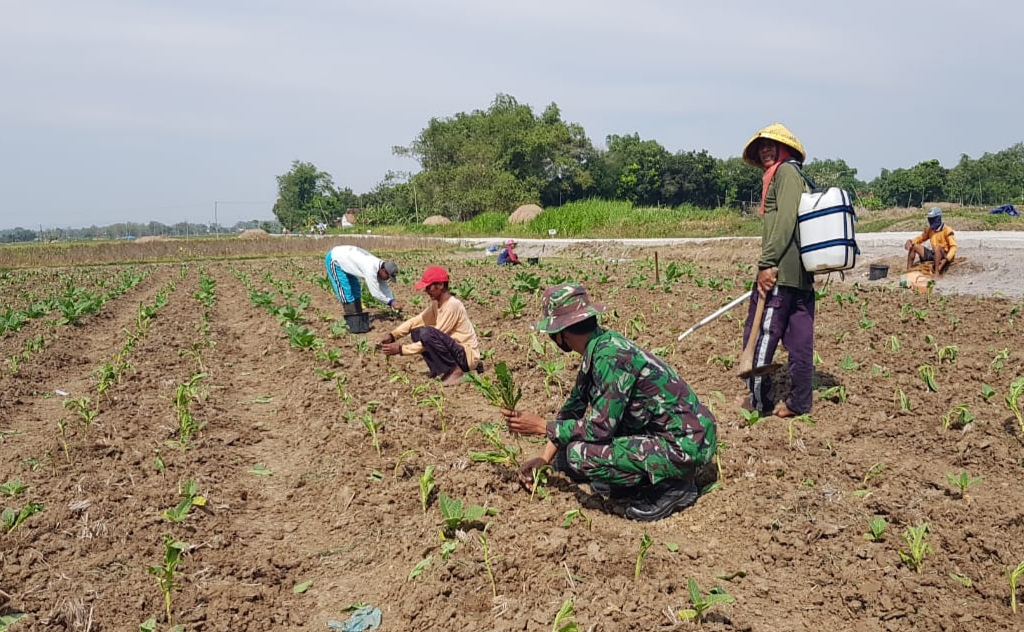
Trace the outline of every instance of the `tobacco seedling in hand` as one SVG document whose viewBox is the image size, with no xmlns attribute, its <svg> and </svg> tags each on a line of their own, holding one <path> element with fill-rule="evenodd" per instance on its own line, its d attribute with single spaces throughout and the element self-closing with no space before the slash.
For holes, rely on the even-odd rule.
<svg viewBox="0 0 1024 632">
<path fill-rule="evenodd" d="M 868 521 L 868 526 L 869 532 L 862 535 L 868 541 L 877 543 L 884 541 L 886 529 L 888 525 L 884 518 L 881 517 L 877 517 Z"/>
<path fill-rule="evenodd" d="M 691 608 L 681 610 L 678 614 L 680 618 L 685 621 L 695 620 L 699 623 L 703 622 L 706 612 L 715 606 L 734 603 L 735 599 L 719 586 L 714 587 L 704 596 L 694 578 L 689 578 L 687 582 Z"/>
<path fill-rule="evenodd" d="M 426 513 L 430 497 L 435 485 L 434 473 L 435 469 L 435 465 L 427 465 L 424 472 L 419 478 L 419 485 L 421 505 L 424 513 Z"/>
<path fill-rule="evenodd" d="M 970 487 L 984 480 L 984 477 L 972 477 L 965 470 L 958 475 L 947 474 L 947 479 L 951 485 L 955 487 L 958 491 L 958 494 L 961 499 L 966 499 L 966 490 Z"/>
<path fill-rule="evenodd" d="M 908 526 L 903 533 L 903 538 L 908 547 L 908 551 L 899 550 L 899 555 L 902 561 L 912 570 L 919 573 L 925 556 L 933 551 L 932 547 L 927 541 L 929 527 L 927 523 L 916 526 Z"/>
<path fill-rule="evenodd" d="M 522 389 L 515 386 L 514 379 L 506 364 L 503 360 L 495 365 L 496 382 L 492 382 L 488 378 L 480 376 L 472 371 L 466 374 L 472 384 L 485 398 L 491 406 L 515 411 L 522 396 Z"/>
<path fill-rule="evenodd" d="M 649 550 L 653 544 L 653 539 L 647 533 L 645 529 L 640 541 L 639 549 L 635 564 L 634 575 L 634 579 L 638 581 L 642 569 L 643 563 Z"/>
<path fill-rule="evenodd" d="M 170 536 L 164 536 L 163 540 L 164 548 L 164 560 L 162 566 L 149 566 L 147 570 L 156 577 L 158 585 L 164 597 L 166 620 L 171 622 L 171 591 L 180 586 L 175 581 L 177 568 L 185 551 L 189 550 L 189 545 Z"/>
</svg>

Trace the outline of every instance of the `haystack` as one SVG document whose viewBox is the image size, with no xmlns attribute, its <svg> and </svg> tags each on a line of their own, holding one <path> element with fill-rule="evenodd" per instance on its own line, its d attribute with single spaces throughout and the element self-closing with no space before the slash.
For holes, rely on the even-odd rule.
<svg viewBox="0 0 1024 632">
<path fill-rule="evenodd" d="M 450 224 L 451 220 L 443 216 L 439 215 L 433 215 L 426 218 L 423 222 L 424 225 L 441 225 Z"/>
<path fill-rule="evenodd" d="M 135 240 L 135 243 L 146 243 L 155 242 L 170 241 L 169 237 L 161 235 L 155 235 L 151 236 L 144 236 L 139 238 Z"/>
<path fill-rule="evenodd" d="M 511 214 L 508 220 L 509 224 L 517 224 L 526 223 L 532 220 L 544 211 L 542 208 L 535 204 L 527 204 L 519 207 Z"/>
<path fill-rule="evenodd" d="M 257 239 L 267 237 L 268 235 L 267 231 L 260 229 L 247 229 L 238 234 L 238 238 L 243 239 Z"/>
</svg>

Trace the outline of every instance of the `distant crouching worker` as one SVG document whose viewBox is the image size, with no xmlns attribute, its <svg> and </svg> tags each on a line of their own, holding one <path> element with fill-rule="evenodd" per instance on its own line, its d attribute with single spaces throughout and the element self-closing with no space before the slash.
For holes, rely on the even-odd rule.
<svg viewBox="0 0 1024 632">
<path fill-rule="evenodd" d="M 508 239 L 505 244 L 505 248 L 500 251 L 498 256 L 497 263 L 499 265 L 519 265 L 520 263 L 518 256 L 514 251 L 517 242 L 512 239 Z"/>
<path fill-rule="evenodd" d="M 333 248 L 327 252 L 325 259 L 327 274 L 336 295 L 343 307 L 345 314 L 357 314 L 362 312 L 360 279 L 364 280 L 371 294 L 374 298 L 395 310 L 401 310 L 401 305 L 395 299 L 388 282 L 394 279 L 399 272 L 398 265 L 391 261 L 385 261 L 358 247 L 350 245 L 341 245 Z"/>
</svg>

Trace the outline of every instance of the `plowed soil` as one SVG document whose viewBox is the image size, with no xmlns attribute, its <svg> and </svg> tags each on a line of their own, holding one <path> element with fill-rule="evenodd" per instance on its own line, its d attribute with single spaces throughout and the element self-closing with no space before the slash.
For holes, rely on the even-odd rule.
<svg viewBox="0 0 1024 632">
<path fill-rule="evenodd" d="M 577 254 L 511 270 L 456 253 L 443 257 L 482 337 L 488 378 L 497 361 L 507 361 L 524 393 L 521 408 L 552 416 L 574 378 L 579 358 L 546 352 L 566 366 L 547 386 L 530 338 L 541 300 L 526 286 L 576 280 L 612 309 L 604 322 L 665 357 L 714 409 L 722 445 L 718 486 L 685 511 L 650 525 L 626 520 L 621 507 L 556 475 L 532 500 L 504 465 L 472 462 L 468 453 L 488 448 L 473 427 L 501 419 L 469 383 L 443 389 L 417 357 L 384 358 L 372 345 L 394 322 L 376 308 L 369 334 L 331 333 L 341 307 L 321 282 L 321 258 L 144 265 L 147 279 L 74 327 L 47 315 L 1 337 L 0 484 L 18 478 L 28 489 L 0 501 L 16 511 L 33 501 L 44 507 L 0 538 L 0 613 L 25 613 L 11 630 L 125 631 L 153 617 L 162 631 L 180 623 L 188 631 L 325 630 L 357 603 L 381 608 L 381 630 L 549 630 L 562 603 L 571 599 L 580 630 L 664 630 L 697 628 L 676 614 L 689 605 L 688 578 L 706 592 L 717 584 L 736 599 L 707 612 L 704 630 L 978 631 L 1022 629 L 1024 614 L 1011 615 L 1007 570 L 1024 561 L 1024 453 L 1021 428 L 1005 402 L 1011 382 L 1024 374 L 1021 346 L 1024 319 L 1019 298 L 910 293 L 889 280 L 836 282 L 820 290 L 816 335 L 818 397 L 810 420 L 793 423 L 770 417 L 749 425 L 733 402 L 743 385 L 735 376 L 744 307 L 678 341 L 677 334 L 744 291 L 752 255 L 727 245 L 694 245 L 661 251 L 657 283 L 650 251 L 617 261 Z M 276 307 L 311 300 L 299 320 L 324 344 L 319 351 L 292 346 L 278 316 L 252 303 L 254 293 L 266 293 Z M 446 536 L 456 549 L 442 557 L 440 494 L 498 511 Z M 170 623 L 156 577 L 147 567 L 163 565 L 165 535 L 188 545 L 170 591 Z M 926 524 L 929 549 L 917 571 L 904 561 L 906 529 Z M 184 402 L 201 429 L 182 443 L 176 392 L 195 375 L 195 398 Z M 396 255 L 406 271 L 395 293 L 406 302 L 416 296 L 411 283 L 431 260 L 422 255 Z M 191 479 L 204 499 L 179 523 L 161 515 L 180 502 L 179 489 Z M 132 336 L 121 380 L 98 395 L 99 368 L 118 358 Z M 163 289 L 169 302 L 140 330 L 139 306 L 152 304 Z M 423 510 L 418 479 L 432 465 L 437 487 Z M 196 299 L 201 273 L 216 281 L 211 308 Z M 69 402 L 83 396 L 98 413 L 88 428 Z M 880 516 L 888 525 L 880 542 L 866 540 L 868 521 Z M 530 457 L 541 446 L 506 434 L 505 440 Z M 963 473 L 976 480 L 963 494 L 948 478 Z M 507 313 L 514 286 L 525 303 L 520 315 Z M 934 392 L 919 375 L 924 364 L 934 368 Z M 379 425 L 379 455 L 365 425 Z M 565 525 L 565 514 L 576 508 L 587 516 Z M 644 534 L 654 542 L 638 565 Z M 110 277 L 119 267 L 97 267 L 96 276 Z M 5 297 L 27 291 L 7 283 Z"/>
</svg>

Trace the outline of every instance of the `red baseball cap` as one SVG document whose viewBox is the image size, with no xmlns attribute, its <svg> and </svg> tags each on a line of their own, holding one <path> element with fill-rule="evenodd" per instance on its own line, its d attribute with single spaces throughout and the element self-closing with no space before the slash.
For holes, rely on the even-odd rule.
<svg viewBox="0 0 1024 632">
<path fill-rule="evenodd" d="M 446 270 L 440 266 L 432 266 L 425 269 L 420 281 L 414 284 L 414 289 L 421 290 L 433 283 L 449 282 L 449 276 Z"/>
</svg>

